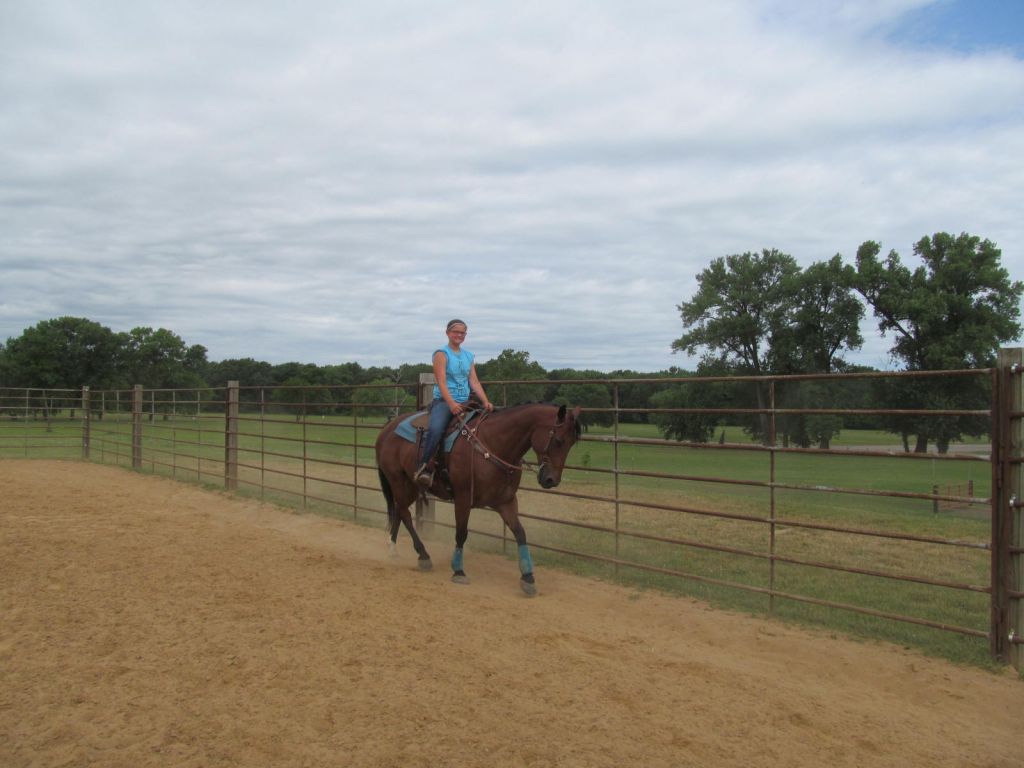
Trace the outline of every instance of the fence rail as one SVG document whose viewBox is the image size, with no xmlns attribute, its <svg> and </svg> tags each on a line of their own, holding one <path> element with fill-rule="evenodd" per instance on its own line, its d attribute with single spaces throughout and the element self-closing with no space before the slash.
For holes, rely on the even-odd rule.
<svg viewBox="0 0 1024 768">
<path fill-rule="evenodd" d="M 617 578 L 637 585 L 674 589 L 724 604 L 857 631 L 882 627 L 883 636 L 928 647 L 935 635 L 961 637 L 971 647 L 1020 668 L 1024 606 L 1022 578 L 1022 349 L 1002 350 L 997 369 L 986 370 L 767 377 L 484 382 L 497 402 L 527 388 L 590 385 L 608 397 L 583 409 L 590 428 L 572 454 L 559 490 L 541 491 L 524 478 L 520 508 L 533 544 L 550 561 L 601 577 Z M 370 521 L 386 514 L 377 479 L 373 441 L 386 419 L 413 412 L 424 401 L 424 383 L 320 387 L 246 387 L 233 382 L 226 387 L 183 390 L 0 390 L 0 457 L 84 458 L 221 487 L 306 509 Z M 792 438 L 812 419 L 836 419 L 833 428 L 868 417 L 927 419 L 939 424 L 970 424 L 989 438 L 939 453 L 906 450 L 910 445 L 861 445 L 842 442 L 843 432 L 813 448 Z M 899 382 L 921 387 L 938 378 L 972 379 L 987 403 L 936 403 L 931 407 L 839 407 L 852 382 Z M 625 389 L 648 384 L 695 394 L 709 387 L 749 385 L 751 401 L 707 408 L 684 404 L 621 407 Z M 699 442 L 665 439 L 666 419 L 711 419 L 720 438 Z M 428 536 L 455 528 L 450 504 L 433 501 L 418 508 L 418 523 Z M 476 512 L 471 532 L 503 550 L 510 543 L 497 516 Z M 816 401 L 807 407 L 798 388 L 814 385 Z M 831 387 L 834 401 L 821 397 Z"/>
</svg>

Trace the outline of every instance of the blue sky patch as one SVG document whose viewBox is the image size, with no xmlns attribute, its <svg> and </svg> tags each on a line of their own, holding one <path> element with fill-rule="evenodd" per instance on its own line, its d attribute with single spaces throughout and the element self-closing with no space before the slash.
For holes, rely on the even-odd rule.
<svg viewBox="0 0 1024 768">
<path fill-rule="evenodd" d="M 1024 2 L 1020 0 L 941 0 L 905 14 L 889 37 L 895 42 L 930 48 L 944 48 L 970 54 L 995 51 L 1006 51 L 1017 57 L 1024 57 Z"/>
</svg>

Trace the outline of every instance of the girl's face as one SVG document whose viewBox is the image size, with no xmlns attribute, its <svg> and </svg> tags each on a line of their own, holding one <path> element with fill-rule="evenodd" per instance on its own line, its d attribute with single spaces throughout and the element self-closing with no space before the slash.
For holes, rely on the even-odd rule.
<svg viewBox="0 0 1024 768">
<path fill-rule="evenodd" d="M 450 342 L 455 346 L 459 346 L 464 340 L 467 332 L 467 328 L 465 325 L 455 324 L 446 332 Z"/>
</svg>

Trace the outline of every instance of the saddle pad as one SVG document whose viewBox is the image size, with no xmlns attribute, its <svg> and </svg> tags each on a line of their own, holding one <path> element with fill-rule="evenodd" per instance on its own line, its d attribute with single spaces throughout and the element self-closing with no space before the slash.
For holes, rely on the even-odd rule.
<svg viewBox="0 0 1024 768">
<path fill-rule="evenodd" d="M 426 411 L 420 411 L 409 416 L 402 420 L 395 429 L 395 434 L 410 442 L 416 443 L 418 428 L 426 428 L 426 421 L 421 418 L 428 415 Z M 477 415 L 475 411 L 466 416 L 462 416 L 457 428 L 450 431 L 446 436 L 443 443 L 444 450 L 447 454 L 452 450 L 453 444 L 460 434 L 462 426 Z M 416 423 L 418 419 L 421 423 Z"/>
<path fill-rule="evenodd" d="M 427 411 L 421 411 L 408 416 L 399 423 L 395 430 L 395 434 L 410 442 L 416 442 L 417 430 L 413 423 L 419 417 L 427 415 Z"/>
</svg>

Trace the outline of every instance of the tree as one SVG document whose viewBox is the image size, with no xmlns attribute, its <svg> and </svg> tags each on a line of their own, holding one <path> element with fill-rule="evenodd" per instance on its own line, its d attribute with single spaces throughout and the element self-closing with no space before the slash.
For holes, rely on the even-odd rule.
<svg viewBox="0 0 1024 768">
<path fill-rule="evenodd" d="M 899 255 L 892 250 L 884 262 L 879 261 L 880 244 L 872 241 L 863 243 L 857 251 L 857 287 L 874 311 L 882 334 L 891 333 L 896 337 L 890 354 L 906 364 L 908 370 L 935 370 L 992 366 L 1000 344 L 1016 339 L 1021 333 L 1019 318 L 1024 283 L 1010 280 L 1008 273 L 1001 265 L 1001 251 L 990 241 L 964 233 L 955 238 L 947 233 L 938 233 L 931 237 L 924 237 L 914 245 L 914 252 L 925 262 L 912 272 L 901 263 Z"/>
<path fill-rule="evenodd" d="M 298 422 L 305 417 L 317 415 L 324 416 L 331 414 L 335 409 L 334 395 L 329 387 L 311 383 L 299 375 L 271 388 L 267 401 L 271 404 L 271 411 L 281 412 L 293 414 Z"/>
<path fill-rule="evenodd" d="M 856 273 L 853 267 L 842 263 L 842 257 L 838 254 L 826 262 L 817 262 L 804 269 L 793 281 L 794 294 L 792 299 L 794 310 L 791 328 L 795 350 L 799 359 L 796 372 L 830 373 L 846 366 L 845 361 L 837 355 L 844 349 L 855 350 L 862 346 L 863 340 L 859 327 L 864 314 L 864 306 L 855 296 Z"/>
<path fill-rule="evenodd" d="M 12 378 L 11 368 L 11 364 L 7 355 L 7 351 L 4 344 L 0 342 L 0 387 L 13 386 L 10 382 Z"/>
<path fill-rule="evenodd" d="M 611 409 L 612 401 L 608 386 L 597 383 L 569 382 L 559 386 L 553 402 L 560 405 L 579 406 L 584 409 L 581 419 L 581 423 L 588 425 L 610 426 L 613 422 L 613 414 L 608 410 L 589 411 L 585 409 Z"/>
<path fill-rule="evenodd" d="M 552 383 L 548 385 L 544 394 L 544 399 L 550 402 L 572 406 L 581 406 L 585 411 L 581 421 L 586 425 L 612 426 L 615 417 L 610 410 L 613 404 L 612 397 L 612 384 L 600 383 L 609 378 L 607 374 L 596 370 L 563 368 L 549 371 L 547 377 Z M 603 409 L 599 412 L 586 411 L 588 409 Z"/>
<path fill-rule="evenodd" d="M 7 386 L 76 389 L 85 386 L 104 388 L 115 386 L 117 381 L 117 367 L 120 339 L 108 328 L 88 319 L 66 316 L 41 322 L 31 328 L 26 329 L 20 337 L 8 339 L 4 354 L 4 380 Z"/>
<path fill-rule="evenodd" d="M 183 388 L 204 388 L 206 384 L 201 375 L 207 365 L 206 348 L 201 345 L 186 346 L 185 342 L 176 334 L 163 328 L 136 327 L 127 334 L 119 334 L 121 341 L 119 369 L 127 385 L 140 384 L 147 388 L 158 389 Z"/>
<path fill-rule="evenodd" d="M 883 335 L 891 333 L 895 339 L 889 353 L 912 371 L 961 369 L 993 366 L 999 345 L 1020 337 L 1020 305 L 1024 284 L 1012 280 L 1001 264 L 1001 252 L 991 241 L 963 233 L 956 237 L 942 231 L 915 243 L 913 252 L 924 262 L 913 271 L 903 265 L 898 254 L 892 250 L 884 260 L 879 260 L 880 245 L 873 241 L 864 242 L 857 251 L 857 287 L 873 310 Z M 986 383 L 974 377 L 940 377 L 922 382 L 900 382 L 887 389 L 885 396 L 915 403 L 903 406 L 970 410 L 985 402 Z M 888 420 L 886 429 L 903 435 L 916 434 L 916 451 L 926 451 L 928 440 L 936 440 L 940 451 L 964 434 L 978 434 L 979 420 L 959 416 Z"/>
<path fill-rule="evenodd" d="M 382 377 L 370 382 L 368 386 L 357 389 L 353 394 L 354 402 L 360 406 L 357 410 L 357 414 L 360 418 L 377 417 L 395 417 L 401 412 L 402 408 L 410 407 L 415 404 L 415 398 L 402 387 L 397 385 L 395 378 Z"/>
<path fill-rule="evenodd" d="M 343 363 L 343 364 L 324 366 L 322 369 L 322 375 L 324 383 L 334 386 L 343 385 L 353 385 L 363 382 L 363 370 L 360 364 L 355 362 Z"/>
<path fill-rule="evenodd" d="M 844 265 L 840 254 L 827 261 L 814 263 L 793 276 L 791 283 L 793 313 L 789 328 L 778 333 L 775 343 L 777 350 L 774 356 L 778 373 L 829 373 L 846 368 L 846 362 L 838 355 L 842 350 L 856 350 L 864 343 L 859 326 L 864 314 L 864 307 L 854 294 L 856 272 L 852 266 Z M 777 419 L 777 430 L 781 433 L 783 444 L 804 447 L 816 444 L 823 449 L 829 448 L 831 440 L 841 431 L 842 419 L 837 416 L 800 413 L 783 415 Z M 821 409 L 829 406 L 829 387 L 822 382 L 785 382 L 776 387 L 776 402 L 789 409 Z"/>
<path fill-rule="evenodd" d="M 823 449 L 829 449 L 831 440 L 840 432 L 843 425 L 842 418 L 835 415 L 806 413 L 780 414 L 776 420 L 776 430 L 780 435 L 784 446 L 794 445 L 805 448 L 814 444 Z M 834 395 L 836 382 L 811 381 L 790 381 L 784 382 L 776 387 L 776 405 L 782 408 L 796 410 L 839 408 Z"/>
<path fill-rule="evenodd" d="M 689 301 L 678 305 L 684 326 L 689 330 L 672 344 L 674 350 L 694 354 L 701 348 L 707 350 L 705 364 L 724 366 L 739 374 L 762 376 L 774 371 L 780 350 L 775 340 L 789 334 L 793 311 L 792 297 L 799 268 L 792 257 L 776 250 L 765 249 L 759 254 L 749 252 L 716 259 L 698 277 L 698 293 Z M 755 387 L 759 409 L 768 407 L 767 388 L 759 382 Z M 762 435 L 768 435 L 767 416 L 761 415 Z M 784 347 L 788 355 L 791 341 Z"/>
<path fill-rule="evenodd" d="M 287 362 L 273 366 L 273 382 L 277 385 L 293 380 L 300 379 L 306 382 L 310 385 L 321 383 L 321 369 L 314 364 L 293 362 Z"/>
<path fill-rule="evenodd" d="M 250 357 L 240 359 L 229 359 L 217 362 L 208 363 L 205 367 L 203 377 L 210 386 L 218 388 L 226 386 L 228 381 L 238 381 L 241 387 L 269 387 L 274 383 L 273 368 L 270 363 L 255 360 Z"/>
<path fill-rule="evenodd" d="M 667 384 L 655 381 L 621 381 L 618 385 L 618 404 L 621 409 L 635 409 L 640 410 L 649 406 L 651 397 L 656 393 L 666 388 Z M 618 370 L 611 373 L 608 377 L 616 379 L 644 379 L 677 377 L 688 374 L 680 369 L 673 367 L 668 370 L 651 374 L 640 373 L 629 370 Z M 620 423 L 648 423 L 649 415 L 642 412 L 626 412 L 619 415 Z"/>
<path fill-rule="evenodd" d="M 656 425 L 665 438 L 702 443 L 709 442 L 722 417 L 717 414 L 687 413 L 655 413 L 650 415 L 650 421 Z M 716 385 L 677 383 L 652 395 L 649 402 L 652 407 L 660 409 L 698 409 L 718 406 L 716 399 Z"/>
<path fill-rule="evenodd" d="M 657 409 L 719 409 L 723 410 L 748 409 L 754 407 L 751 388 L 744 382 L 700 380 L 727 377 L 732 373 L 720 360 L 705 359 L 698 367 L 692 381 L 667 385 L 650 396 L 649 405 Z M 747 432 L 755 436 L 762 436 L 760 418 L 741 415 L 729 416 L 719 413 L 670 413 L 651 413 L 649 419 L 666 438 L 699 442 L 708 442 L 717 426 L 725 422 L 740 425 Z M 690 377 L 691 375 L 673 368 L 672 373 L 674 377 Z"/>
<path fill-rule="evenodd" d="M 799 269 L 792 257 L 775 250 L 764 249 L 761 254 L 749 252 L 716 259 L 698 277 L 699 292 L 689 301 L 678 305 L 684 325 L 689 330 L 672 344 L 674 351 L 684 350 L 692 355 L 700 348 L 707 349 L 738 372 L 756 375 L 766 374 L 772 370 L 772 342 L 775 336 L 787 328 L 791 309 L 791 282 Z"/>
<path fill-rule="evenodd" d="M 216 389 L 225 388 L 229 381 L 236 381 L 240 384 L 239 399 L 241 403 L 258 403 L 267 396 L 274 383 L 273 368 L 269 363 L 255 360 L 250 357 L 240 359 L 229 359 L 218 362 L 206 363 L 202 376 L 209 387 Z"/>
<path fill-rule="evenodd" d="M 530 360 L 529 352 L 504 349 L 498 357 L 476 366 L 479 378 L 483 381 L 518 382 L 540 380 L 540 384 L 521 383 L 501 385 L 496 392 L 488 391 L 488 398 L 496 404 L 507 405 L 539 400 L 544 396 L 545 388 L 543 381 L 547 375 L 541 364 Z"/>
</svg>

